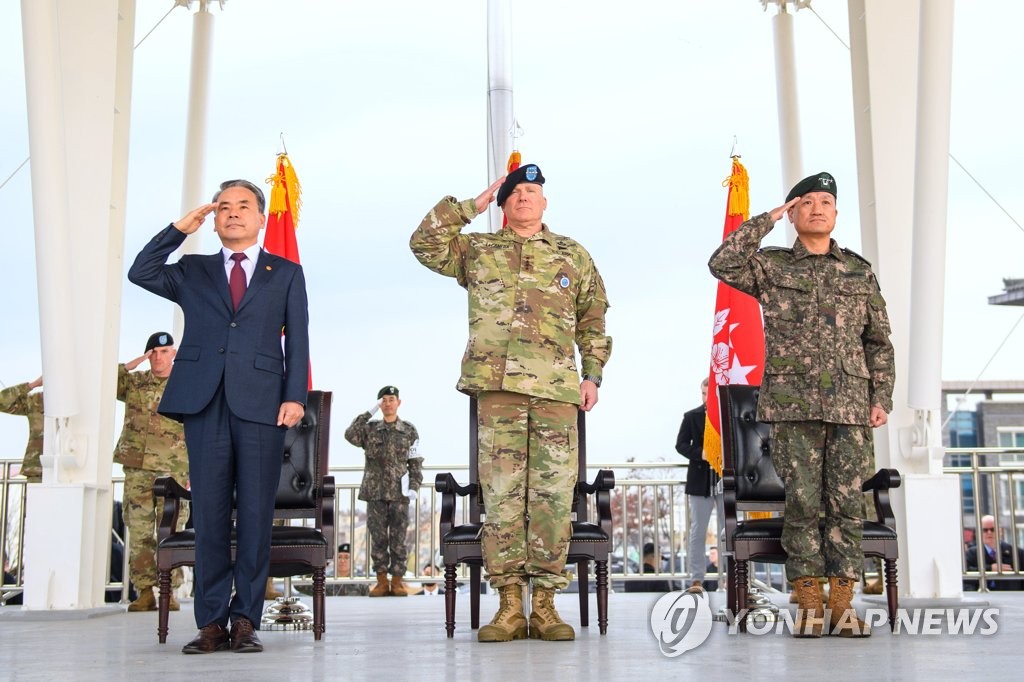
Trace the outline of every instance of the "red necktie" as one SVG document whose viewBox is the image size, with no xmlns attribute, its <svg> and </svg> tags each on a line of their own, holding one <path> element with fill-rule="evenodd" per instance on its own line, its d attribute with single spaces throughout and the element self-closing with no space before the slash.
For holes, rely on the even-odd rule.
<svg viewBox="0 0 1024 682">
<path fill-rule="evenodd" d="M 237 310 L 247 288 L 246 275 L 240 263 L 247 258 L 244 253 L 233 253 L 230 258 L 234 261 L 229 277 L 229 288 L 233 304 L 235 310 Z"/>
</svg>

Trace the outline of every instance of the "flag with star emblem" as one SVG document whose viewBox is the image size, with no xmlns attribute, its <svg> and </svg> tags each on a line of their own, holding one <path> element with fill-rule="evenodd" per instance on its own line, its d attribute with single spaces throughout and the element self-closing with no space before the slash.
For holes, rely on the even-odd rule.
<svg viewBox="0 0 1024 682">
<path fill-rule="evenodd" d="M 764 364 L 764 336 L 760 306 L 755 299 L 719 281 L 717 291 L 709 374 L 704 443 L 704 457 L 718 474 L 722 474 L 721 422 L 717 387 L 726 384 L 760 385 Z M 746 168 L 734 156 L 731 175 L 723 184 L 728 184 L 728 193 L 723 240 L 749 218 L 749 184 Z"/>
<path fill-rule="evenodd" d="M 263 249 L 270 253 L 300 264 L 296 235 L 301 204 L 301 187 L 294 169 L 286 153 L 280 153 L 277 158 L 275 173 L 266 180 L 271 186 L 270 198 L 264 236 Z M 308 388 L 312 390 L 312 372 L 310 366 Z"/>
</svg>

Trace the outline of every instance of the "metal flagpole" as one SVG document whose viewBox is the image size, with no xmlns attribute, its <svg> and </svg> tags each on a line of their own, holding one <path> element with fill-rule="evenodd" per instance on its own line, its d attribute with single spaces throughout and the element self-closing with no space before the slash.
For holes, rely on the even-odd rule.
<svg viewBox="0 0 1024 682">
<path fill-rule="evenodd" d="M 514 128 L 511 41 L 511 0 L 488 0 L 488 80 L 487 103 L 488 124 L 487 131 L 487 159 L 489 184 L 505 174 L 507 160 L 512 150 L 511 134 Z M 489 228 L 492 233 L 501 230 L 502 211 L 492 204 L 489 213 Z"/>
<path fill-rule="evenodd" d="M 209 199 L 205 192 L 205 165 L 207 145 L 208 111 L 212 54 L 213 24 L 214 18 L 208 7 L 210 0 L 198 0 L 199 7 L 193 18 L 193 26 L 188 110 L 183 171 L 181 216 Z M 201 246 L 200 232 L 195 232 L 187 237 L 179 249 L 180 253 L 196 253 Z M 182 339 L 184 321 L 180 308 L 175 306 L 173 333 L 176 339 Z"/>
<path fill-rule="evenodd" d="M 779 11 L 773 19 L 779 135 L 782 164 L 782 196 L 803 177 L 802 153 L 793 32 L 793 15 L 787 10 L 787 5 L 793 3 L 795 11 L 807 5 L 804 0 L 761 0 L 766 10 L 769 2 L 775 2 L 779 7 Z M 794 228 L 787 221 L 787 243 L 792 243 L 796 236 Z"/>
</svg>

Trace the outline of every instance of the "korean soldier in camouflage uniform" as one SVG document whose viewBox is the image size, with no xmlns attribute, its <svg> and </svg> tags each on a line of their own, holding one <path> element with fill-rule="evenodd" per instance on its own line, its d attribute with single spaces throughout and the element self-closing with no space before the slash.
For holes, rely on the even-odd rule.
<svg viewBox="0 0 1024 682">
<path fill-rule="evenodd" d="M 553 604 L 554 591 L 569 585 L 564 570 L 571 530 L 571 507 L 578 466 L 577 414 L 596 405 L 603 369 L 611 353 L 611 338 L 605 335 L 605 314 L 609 305 L 603 282 L 589 253 L 575 240 L 551 232 L 542 220 L 547 203 L 543 190 L 544 177 L 537 165 L 527 164 L 495 182 L 474 200 L 442 199 L 426 216 L 411 237 L 410 246 L 418 260 L 433 271 L 456 279 L 469 295 L 469 337 L 457 389 L 478 398 L 479 477 L 486 514 L 481 541 L 490 584 L 500 593 L 501 607 L 491 622 L 478 631 L 479 642 L 507 641 L 528 636 L 546 640 L 574 640 L 574 629 L 562 621 Z M 462 233 L 462 229 L 496 199 L 509 224 L 498 233 Z M 522 587 L 533 581 L 532 611 L 527 624 L 522 601 Z M 583 377 L 582 383 L 574 356 L 579 348 Z"/>
<path fill-rule="evenodd" d="M 894 356 L 885 304 L 870 264 L 856 253 L 839 247 L 831 237 L 837 216 L 835 179 L 825 172 L 804 179 L 791 190 L 783 206 L 750 219 L 727 237 L 708 264 L 716 278 L 760 300 L 764 316 L 766 356 L 757 419 L 771 423 L 772 461 L 787 490 L 782 544 L 788 555 L 786 567 L 798 597 L 796 636 L 820 636 L 825 627 L 816 578 L 829 576 L 828 633 L 843 636 L 868 636 L 871 630 L 855 616 L 849 601 L 864 564 L 861 547 L 864 500 L 860 486 L 873 461 L 872 429 L 884 425 L 892 408 Z M 794 224 L 798 237 L 792 248 L 758 247 L 783 214 Z M 818 517 L 824 503 L 824 532 L 819 534 Z"/>
<path fill-rule="evenodd" d="M 325 585 L 325 596 L 367 596 L 369 591 L 367 584 L 337 583 Z M 352 578 L 351 553 L 350 543 L 340 543 L 338 547 L 337 560 L 335 566 L 335 577 L 342 579 Z M 302 594 L 313 595 L 312 585 L 300 584 L 295 586 L 296 590 Z"/>
<path fill-rule="evenodd" d="M 0 412 L 13 415 L 24 416 L 28 419 L 29 436 L 20 470 L 20 474 L 26 477 L 30 483 L 37 483 L 42 481 L 42 470 L 40 460 L 43 447 L 44 422 L 43 411 L 43 392 L 31 393 L 34 389 L 42 385 L 42 376 L 35 380 L 9 387 L 0 391 Z"/>
<path fill-rule="evenodd" d="M 422 458 L 417 455 L 418 434 L 413 424 L 398 418 L 397 412 L 401 402 L 398 388 L 386 385 L 378 393 L 378 402 L 368 411 L 357 416 L 345 432 L 345 439 L 354 446 L 363 448 L 365 453 L 365 469 L 358 497 L 367 502 L 367 526 L 371 536 L 371 556 L 378 583 L 369 592 L 370 597 L 391 596 L 407 596 L 408 592 L 402 581 L 406 572 L 408 552 L 406 538 L 409 520 L 410 497 L 415 497 L 422 482 Z M 379 408 L 383 414 L 383 420 L 370 420 Z M 388 580 L 389 572 L 391 576 L 390 586 Z"/>
<path fill-rule="evenodd" d="M 188 481 L 188 457 L 181 423 L 160 415 L 157 411 L 175 355 L 174 341 L 170 334 L 158 332 L 151 335 L 146 344 L 144 355 L 118 366 L 117 399 L 125 403 L 125 414 L 122 432 L 114 453 L 114 461 L 122 465 L 125 479 L 124 489 L 123 518 L 130 537 L 129 571 L 139 597 L 128 606 L 128 611 L 149 611 L 158 609 L 153 589 L 158 583 L 156 560 L 156 525 L 159 508 L 153 494 L 153 484 L 160 476 L 172 476 L 183 485 Z M 180 568 L 172 572 L 172 585 L 177 588 L 182 581 Z M 147 359 L 150 364 L 150 371 L 131 372 Z M 180 608 L 172 592 L 171 611 Z"/>
</svg>

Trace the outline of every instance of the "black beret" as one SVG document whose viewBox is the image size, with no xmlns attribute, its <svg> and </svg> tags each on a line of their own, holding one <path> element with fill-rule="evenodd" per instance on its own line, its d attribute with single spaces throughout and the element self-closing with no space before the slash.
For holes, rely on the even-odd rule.
<svg viewBox="0 0 1024 682">
<path fill-rule="evenodd" d="M 151 334 L 147 341 L 144 352 L 148 352 L 155 347 L 174 346 L 174 339 L 169 333 L 163 332 L 158 332 Z"/>
<path fill-rule="evenodd" d="M 399 390 L 397 387 L 389 385 L 381 388 L 377 395 L 377 398 L 380 399 L 385 396 L 388 395 L 399 397 Z"/>
<path fill-rule="evenodd" d="M 496 201 L 497 205 L 501 207 L 517 185 L 523 183 L 530 183 L 542 185 L 546 182 L 538 165 L 531 164 L 521 166 L 507 175 L 506 179 L 497 192 Z"/>
<path fill-rule="evenodd" d="M 827 172 L 821 172 L 803 179 L 792 188 L 786 198 L 786 202 L 790 201 L 794 198 L 810 192 L 827 192 L 837 198 L 837 192 L 836 183 L 834 177 Z"/>
<path fill-rule="evenodd" d="M 350 553 L 350 543 L 342 543 L 338 545 L 338 553 Z"/>
</svg>

